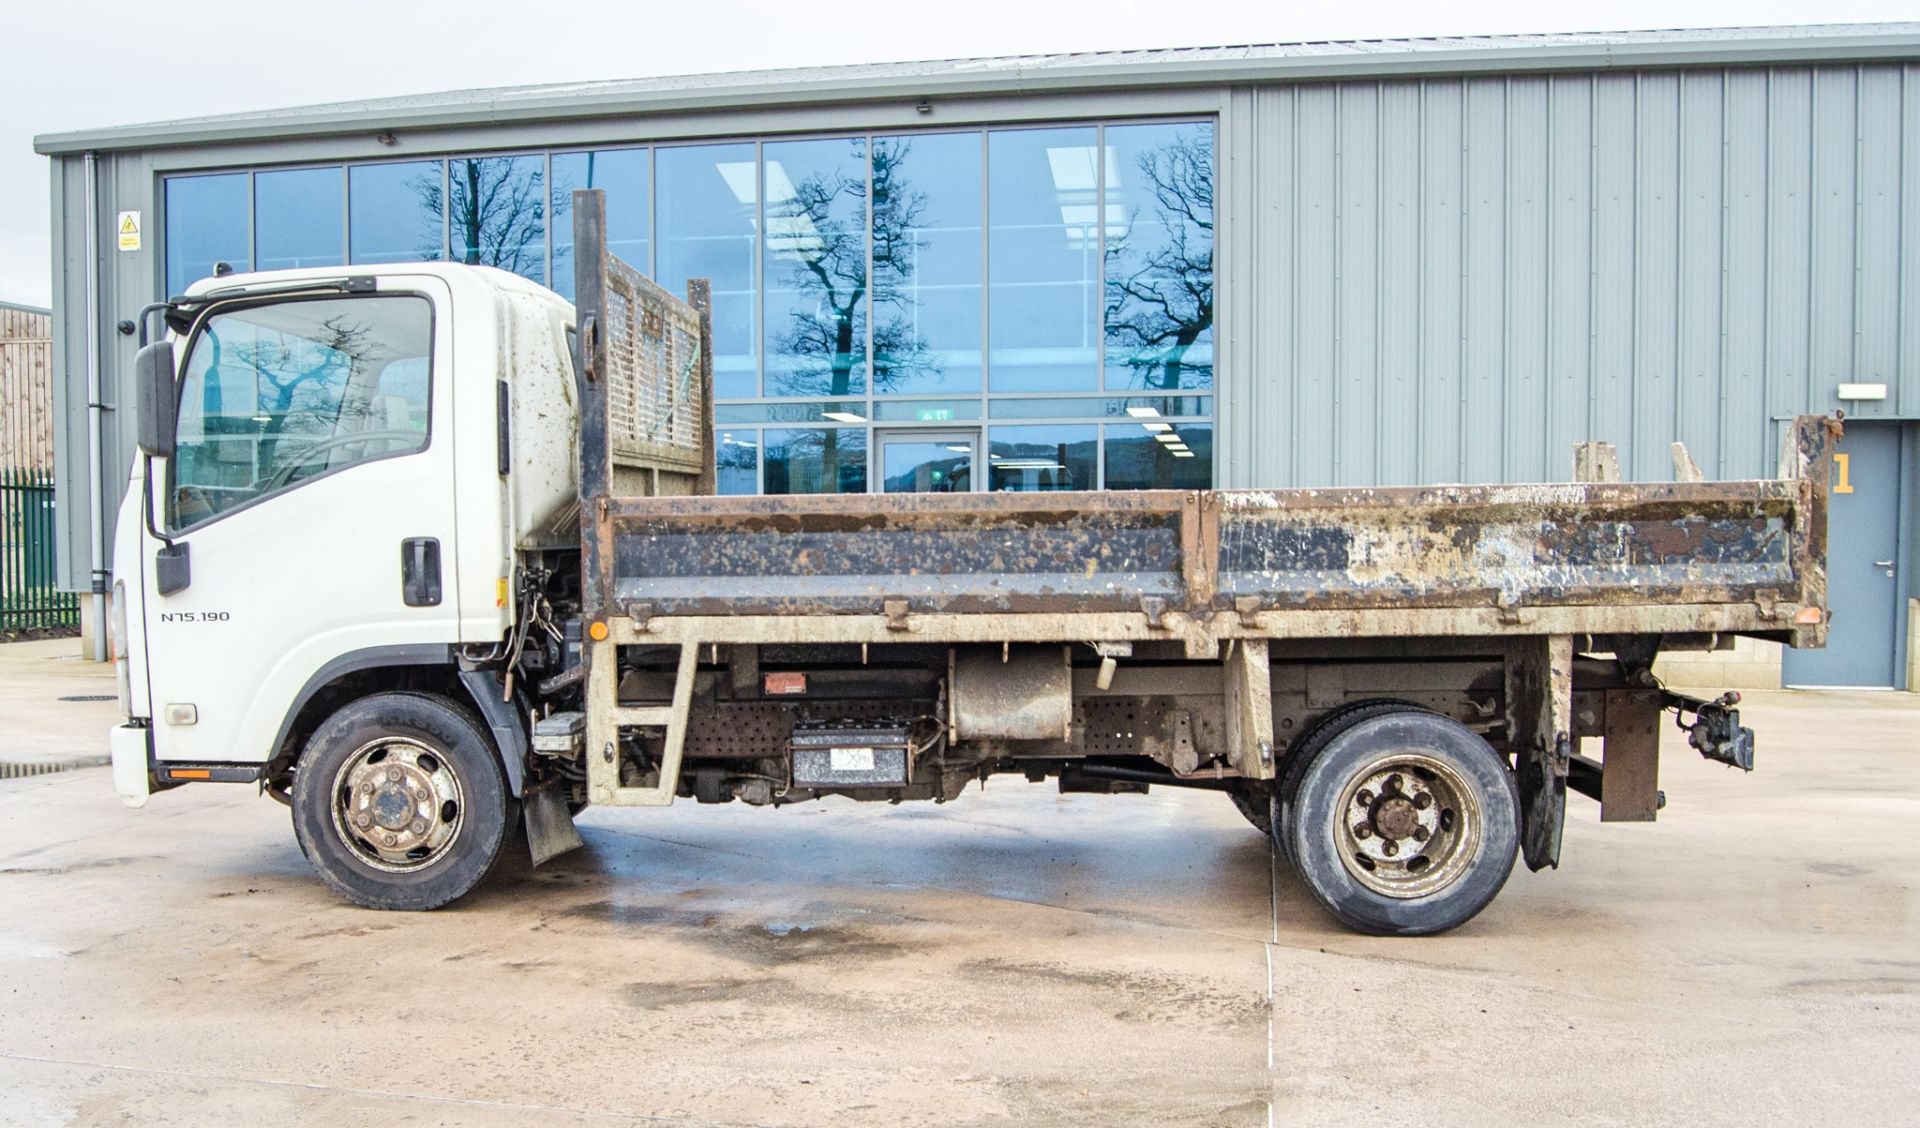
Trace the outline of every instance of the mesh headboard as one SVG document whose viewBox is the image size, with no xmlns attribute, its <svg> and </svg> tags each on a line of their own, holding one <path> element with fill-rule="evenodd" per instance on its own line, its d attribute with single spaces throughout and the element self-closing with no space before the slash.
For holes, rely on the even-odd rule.
<svg viewBox="0 0 1920 1128">
<path fill-rule="evenodd" d="M 688 299 L 684 301 L 611 254 L 605 239 L 605 194 L 598 189 L 577 191 L 573 198 L 575 278 L 581 401 L 581 489 L 584 497 L 711 493 L 714 487 L 711 408 L 710 285 L 705 279 L 690 279 Z"/>
<path fill-rule="evenodd" d="M 673 468 L 698 473 L 703 465 L 706 430 L 702 423 L 701 326 L 697 310 L 609 254 L 601 329 L 605 336 L 609 455 L 616 465 L 634 468 Z"/>
</svg>

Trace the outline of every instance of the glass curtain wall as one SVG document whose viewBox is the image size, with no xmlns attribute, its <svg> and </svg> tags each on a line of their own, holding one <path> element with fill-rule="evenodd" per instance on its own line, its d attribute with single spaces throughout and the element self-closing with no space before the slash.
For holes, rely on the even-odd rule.
<svg viewBox="0 0 1920 1128">
<path fill-rule="evenodd" d="M 572 190 L 605 189 L 612 251 L 678 291 L 694 276 L 713 281 L 717 464 L 723 493 L 860 492 L 883 487 L 874 452 L 916 429 L 977 433 L 985 464 L 968 484 L 990 490 L 1197 488 L 1212 482 L 1214 131 L 1209 121 L 1146 121 L 645 146 L 185 175 L 165 181 L 166 282 L 173 293 L 227 261 L 237 270 L 447 260 L 504 268 L 572 295 Z"/>
</svg>

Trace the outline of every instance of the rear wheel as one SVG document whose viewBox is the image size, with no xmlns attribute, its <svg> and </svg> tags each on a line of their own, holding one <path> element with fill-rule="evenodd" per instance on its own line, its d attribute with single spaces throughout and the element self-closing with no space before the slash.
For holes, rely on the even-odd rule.
<svg viewBox="0 0 1920 1128">
<path fill-rule="evenodd" d="M 511 804 L 497 754 L 476 717 L 440 697 L 391 692 L 361 699 L 336 712 L 315 732 L 297 768 L 293 789 L 295 830 L 302 847 L 326 884 L 345 897 L 368 908 L 406 910 L 435 909 L 469 892 L 493 868 L 511 831 Z"/>
<path fill-rule="evenodd" d="M 1516 785 L 1504 758 L 1475 733 L 1449 718 L 1418 710 L 1400 708 L 1348 719 L 1299 767 L 1280 835 L 1299 874 L 1318 901 L 1347 926 L 1374 935 L 1424 935 L 1447 931 L 1471 919 L 1494 898 L 1512 869 L 1518 847 L 1519 807 Z"/>
<path fill-rule="evenodd" d="M 1286 756 L 1275 784 L 1276 801 L 1274 807 L 1282 832 L 1292 821 L 1292 804 L 1305 770 L 1331 740 L 1351 725 L 1368 718 L 1397 713 L 1426 712 L 1421 706 L 1389 699 L 1372 699 L 1346 703 L 1319 716 L 1301 735 Z M 1277 836 L 1281 852 L 1291 865 L 1295 862 L 1289 837 L 1280 832 Z"/>
</svg>

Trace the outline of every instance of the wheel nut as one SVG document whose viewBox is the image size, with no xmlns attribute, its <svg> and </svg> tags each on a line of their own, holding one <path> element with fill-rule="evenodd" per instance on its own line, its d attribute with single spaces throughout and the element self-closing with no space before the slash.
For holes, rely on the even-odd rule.
<svg viewBox="0 0 1920 1128">
<path fill-rule="evenodd" d="M 1392 791 L 1400 791 L 1403 785 L 1403 781 L 1401 775 L 1397 774 L 1390 775 L 1386 783 L 1387 790 Z"/>
<path fill-rule="evenodd" d="M 390 768 L 387 774 L 388 782 L 397 783 L 401 781 L 402 775 L 398 768 Z"/>
<path fill-rule="evenodd" d="M 1414 797 L 1414 804 L 1417 809 L 1422 810 L 1428 809 L 1432 804 L 1432 798 L 1430 794 L 1423 792 Z"/>
<path fill-rule="evenodd" d="M 370 827 L 372 821 L 370 815 L 365 813 L 360 813 L 355 820 L 356 825 L 364 829 Z"/>
<path fill-rule="evenodd" d="M 417 799 L 424 801 L 428 799 L 429 795 L 428 791 L 423 788 L 416 790 L 415 795 Z"/>
<path fill-rule="evenodd" d="M 395 845 L 397 840 L 395 835 L 391 834 L 384 835 L 384 841 L 387 846 L 391 846 Z"/>
<path fill-rule="evenodd" d="M 1423 826 L 1417 826 L 1413 832 L 1413 836 L 1417 841 L 1426 842 L 1430 836 L 1429 830 Z"/>
<path fill-rule="evenodd" d="M 1363 789 L 1356 794 L 1356 804 L 1363 806 L 1371 805 L 1374 799 L 1374 794 L 1369 790 Z"/>
<path fill-rule="evenodd" d="M 1371 828 L 1365 824 L 1359 824 L 1353 827 L 1353 833 L 1356 838 L 1364 840 L 1370 837 L 1372 833 Z"/>
<path fill-rule="evenodd" d="M 416 821 L 409 828 L 410 833 L 417 836 L 425 833 L 427 828 L 424 821 Z"/>
<path fill-rule="evenodd" d="M 375 785 L 371 782 L 368 782 L 362 785 L 362 792 L 370 795 L 374 793 L 375 789 Z"/>
<path fill-rule="evenodd" d="M 1395 856 L 1398 852 L 1398 848 L 1395 842 L 1389 840 L 1382 843 L 1382 851 L 1389 857 Z"/>
</svg>

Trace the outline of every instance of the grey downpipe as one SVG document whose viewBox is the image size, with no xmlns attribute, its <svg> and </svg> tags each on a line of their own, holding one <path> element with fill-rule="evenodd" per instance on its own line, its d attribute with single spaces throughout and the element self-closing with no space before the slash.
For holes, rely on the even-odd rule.
<svg viewBox="0 0 1920 1128">
<path fill-rule="evenodd" d="M 84 156 L 86 232 L 85 237 L 85 359 L 87 379 L 90 583 L 90 604 L 92 612 L 92 660 L 107 661 L 106 574 L 104 531 L 103 415 L 99 346 L 99 220 L 97 155 L 91 150 Z"/>
</svg>

